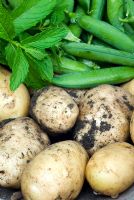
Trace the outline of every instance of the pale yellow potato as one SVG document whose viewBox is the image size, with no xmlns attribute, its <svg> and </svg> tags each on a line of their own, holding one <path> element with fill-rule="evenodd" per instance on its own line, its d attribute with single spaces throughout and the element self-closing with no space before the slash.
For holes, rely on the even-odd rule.
<svg viewBox="0 0 134 200">
<path fill-rule="evenodd" d="M 86 169 L 86 178 L 89 184 L 95 192 L 109 196 L 113 197 L 118 197 L 119 194 L 123 192 L 131 186 L 134 182 L 134 146 L 131 145 L 127 143 L 123 142 L 124 143 L 118 143 L 110 144 L 97 151 L 91 158 L 88 163 Z"/>
<path fill-rule="evenodd" d="M 32 98 L 30 112 L 32 117 L 46 130 L 51 134 L 56 135 L 60 133 L 65 133 L 71 129 L 74 125 L 77 119 L 79 112 L 78 106 L 68 93 L 63 89 L 58 87 L 51 86 L 42 89 L 37 92 L 35 92 Z"/>
<path fill-rule="evenodd" d="M 50 142 L 48 137 L 46 133 L 44 133 L 34 121 L 33 119 L 26 117 L 21 117 L 7 123 L 1 128 L 0 129 L 0 186 L 4 187 L 19 188 L 20 186 L 20 181 L 22 173 L 27 164 L 28 163 L 39 153 L 48 146 Z"/>
<path fill-rule="evenodd" d="M 122 88 L 127 91 L 133 95 L 134 95 L 134 79 L 122 85 Z"/>
<path fill-rule="evenodd" d="M 10 88 L 9 83 L 10 85 L 10 79 L 11 73 L 0 66 L 0 121 L 11 118 L 15 118 L 20 117 L 27 116 L 29 111 L 30 101 L 30 97 L 27 89 L 22 83 L 16 91 L 11 91 Z"/>
<path fill-rule="evenodd" d="M 131 107 L 133 103 L 133 99 L 121 88 L 109 85 L 101 85 L 86 92 L 80 105 L 78 110 L 80 110 L 78 119 L 76 122 L 74 130 L 74 139 L 82 144 L 89 154 L 92 154 L 99 149 L 110 143 L 126 141 L 129 135 L 130 122 L 129 119 L 132 113 Z"/>
<path fill-rule="evenodd" d="M 72 200 L 76 198 L 80 192 L 82 188 L 84 182 L 85 174 L 85 170 L 86 164 L 88 160 L 88 156 L 84 148 L 79 144 L 74 141 L 65 141 L 53 144 L 43 151 L 32 160 L 25 169 L 22 176 L 21 183 L 21 189 L 25 200 L 60 200 L 58 199 L 67 200 Z"/>
<path fill-rule="evenodd" d="M 65 90 L 72 98 L 76 103 L 78 106 L 79 106 L 83 99 L 85 95 L 88 90 L 84 89 L 83 90 L 81 89 L 65 89 L 64 87 Z"/>
<path fill-rule="evenodd" d="M 134 144 L 134 111 L 131 118 L 130 127 L 130 132 L 131 138 Z"/>
</svg>

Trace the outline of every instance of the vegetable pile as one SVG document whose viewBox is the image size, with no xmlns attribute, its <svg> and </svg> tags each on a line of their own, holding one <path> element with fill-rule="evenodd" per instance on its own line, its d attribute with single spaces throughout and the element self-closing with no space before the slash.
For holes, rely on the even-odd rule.
<svg viewBox="0 0 134 200">
<path fill-rule="evenodd" d="M 30 88 L 38 89 L 48 85 L 54 84 L 59 86 L 71 88 L 87 88 L 96 86 L 103 83 L 116 84 L 122 83 L 134 78 L 134 24 L 134 4 L 133 0 L 124 1 L 126 0 L 91 0 L 85 0 L 81 1 L 67 0 L 64 1 L 60 0 L 33 0 L 26 1 L 20 0 L 19 1 L 13 0 L 0 0 L 0 63 L 9 66 L 12 72 L 10 86 L 13 91 L 18 88 L 21 83 L 25 83 Z"/>
<path fill-rule="evenodd" d="M 106 195 L 114 198 L 134 184 L 134 87 L 134 0 L 76 0 L 0 0 L 0 7 L 0 126 L 0 187 L 20 189 L 25 200 L 72 200 L 77 198 L 82 189 L 85 179 L 96 194 Z"/>
</svg>

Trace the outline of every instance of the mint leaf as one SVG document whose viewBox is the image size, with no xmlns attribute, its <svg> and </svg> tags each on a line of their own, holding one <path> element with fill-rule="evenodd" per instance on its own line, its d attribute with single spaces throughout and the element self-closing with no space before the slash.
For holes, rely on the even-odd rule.
<svg viewBox="0 0 134 200">
<path fill-rule="evenodd" d="M 20 4 L 24 1 L 22 0 L 8 0 L 8 2 L 13 9 L 14 9 L 20 6 Z"/>
<path fill-rule="evenodd" d="M 8 64 L 11 69 L 14 63 L 14 60 L 16 52 L 16 48 L 13 44 L 9 43 L 6 47 L 5 49 L 6 59 Z"/>
<path fill-rule="evenodd" d="M 45 80 L 51 82 L 51 81 L 53 77 L 53 67 L 51 59 L 48 55 L 44 60 L 40 61 L 34 60 L 35 63 L 37 67 L 38 72 L 40 73 L 40 78 L 41 76 L 42 80 Z"/>
<path fill-rule="evenodd" d="M 21 83 L 23 83 L 27 75 L 29 67 L 29 64 L 24 54 L 20 48 L 19 47 L 15 47 L 12 45 L 8 45 L 6 49 L 6 53 L 8 62 L 11 69 L 12 69 L 12 73 L 10 81 L 10 87 L 12 91 L 13 89 L 13 91 L 17 89 Z M 10 58 L 9 59 L 9 55 L 10 51 L 14 57 Z"/>
<path fill-rule="evenodd" d="M 14 24 L 16 33 L 18 34 L 36 25 L 39 21 L 43 19 L 52 12 L 52 11 L 56 4 L 56 0 L 25 0 L 18 8 L 13 11 L 12 16 L 14 19 Z"/>
<path fill-rule="evenodd" d="M 31 56 L 29 56 L 27 57 L 30 65 L 29 70 L 29 71 L 25 80 L 25 84 L 29 87 L 36 89 L 39 89 L 43 87 L 47 84 L 46 82 L 42 80 L 40 73 L 40 71 L 36 68 L 38 67 L 36 63 L 38 61 L 34 62 Z"/>
<path fill-rule="evenodd" d="M 14 37 L 15 35 L 13 24 L 11 17 L 7 10 L 3 7 L 1 0 L 0 3 L 0 38 L 1 38 L 8 41 Z"/>
<path fill-rule="evenodd" d="M 57 27 L 52 27 L 47 29 L 40 33 L 35 35 L 36 36 L 31 36 L 22 41 L 21 44 L 27 47 L 32 47 L 37 48 L 43 50 L 43 49 L 51 47 L 55 45 L 60 41 L 66 36 L 68 32 L 66 28 L 64 27 L 66 26 L 58 26 L 60 27 L 55 26 Z"/>
<path fill-rule="evenodd" d="M 47 81 L 51 82 L 51 81 L 53 77 L 53 65 L 50 57 L 47 54 L 47 58 L 46 56 L 43 60 L 40 61 L 30 56 L 28 56 L 30 60 L 29 63 L 30 61 L 30 65 L 34 67 L 35 71 L 35 75 L 37 78 L 37 73 L 39 78 L 40 77 L 43 81 Z"/>
<path fill-rule="evenodd" d="M 25 50 L 26 53 L 28 53 L 36 59 L 39 60 L 43 60 L 46 56 L 45 52 L 41 51 L 38 49 L 34 48 L 30 48 L 26 47 Z"/>
</svg>

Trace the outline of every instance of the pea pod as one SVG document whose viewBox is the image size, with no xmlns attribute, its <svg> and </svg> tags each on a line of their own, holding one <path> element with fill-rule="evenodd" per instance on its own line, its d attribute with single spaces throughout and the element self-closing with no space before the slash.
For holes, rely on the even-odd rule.
<svg viewBox="0 0 134 200">
<path fill-rule="evenodd" d="M 54 71 L 57 73 L 63 74 L 64 73 L 79 72 L 87 71 L 91 71 L 95 66 L 95 64 L 94 63 L 90 63 L 90 67 L 85 64 L 78 61 L 73 60 L 65 57 L 61 57 L 60 60 L 61 61 L 59 65 L 59 66 L 54 65 Z"/>
<path fill-rule="evenodd" d="M 126 52 L 109 48 L 103 46 L 95 45 L 91 45 L 83 43 L 69 42 L 71 43 L 64 43 L 62 46 L 63 49 L 69 54 L 74 56 L 79 57 L 96 61 L 98 61 L 110 63 L 119 64 L 123 65 L 134 66 L 134 54 L 133 54 Z"/>
<path fill-rule="evenodd" d="M 90 5 L 90 0 L 78 0 L 79 5 L 84 9 L 87 14 L 89 13 Z"/>
<path fill-rule="evenodd" d="M 100 39 L 114 47 L 116 47 L 118 49 L 123 50 L 129 52 L 134 52 L 134 43 L 130 38 L 129 36 L 128 36 L 124 33 L 119 30 L 111 25 L 103 21 L 101 21 L 85 15 L 78 19 L 78 22 L 81 27 L 87 31 L 91 33 Z"/>
<path fill-rule="evenodd" d="M 124 8 L 123 10 L 124 6 L 123 8 L 124 2 L 124 0 L 107 0 L 107 14 L 109 22 L 114 26 L 122 31 L 124 31 L 123 24 L 120 20 L 121 19 L 125 18 L 124 17 Z"/>
<path fill-rule="evenodd" d="M 91 7 L 90 16 L 94 17 L 92 18 L 101 19 L 102 17 L 104 8 L 106 1 L 107 0 L 92 0 L 91 3 Z"/>
<path fill-rule="evenodd" d="M 71 24 L 70 23 L 69 28 L 74 35 L 75 36 L 79 38 L 81 34 L 82 30 L 81 27 L 76 24 Z"/>
<path fill-rule="evenodd" d="M 90 72 L 73 73 L 57 76 L 52 79 L 52 83 L 58 86 L 69 88 L 87 88 L 94 87 L 101 84 L 117 84 L 125 82 L 130 80 L 134 78 L 134 68 L 130 67 L 113 67 L 109 68 L 105 68 L 101 69 L 93 70 Z"/>
</svg>

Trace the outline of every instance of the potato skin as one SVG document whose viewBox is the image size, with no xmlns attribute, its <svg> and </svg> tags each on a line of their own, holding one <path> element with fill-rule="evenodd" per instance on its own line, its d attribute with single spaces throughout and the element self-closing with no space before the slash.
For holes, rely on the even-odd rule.
<svg viewBox="0 0 134 200">
<path fill-rule="evenodd" d="M 134 111 L 131 118 L 130 127 L 130 135 L 133 142 L 134 144 Z"/>
<path fill-rule="evenodd" d="M 83 98 L 88 90 L 84 89 L 85 90 L 75 89 L 65 89 L 64 87 L 65 90 L 72 98 L 76 103 L 78 106 L 79 106 L 83 99 Z"/>
<path fill-rule="evenodd" d="M 134 79 L 122 85 L 122 88 L 127 91 L 134 96 Z"/>
<path fill-rule="evenodd" d="M 73 100 L 69 94 L 64 90 L 62 88 L 50 86 L 51 87 L 44 88 L 40 90 L 32 97 L 31 104 L 30 113 L 33 118 L 40 124 L 43 129 L 47 131 L 54 136 L 60 133 L 64 133 L 70 130 L 74 125 L 78 116 L 79 112 L 78 106 L 77 105 Z"/>
<path fill-rule="evenodd" d="M 22 117 L 11 121 L 7 123 L 1 128 L 0 129 L 0 186 L 5 187 L 19 188 L 20 186 L 20 179 L 23 171 L 25 167 L 40 151 L 44 149 L 48 146 L 50 142 L 48 137 L 31 118 L 26 117 Z"/>
<path fill-rule="evenodd" d="M 26 87 L 22 84 L 19 87 L 16 91 L 12 92 L 9 85 L 10 83 L 10 79 L 11 73 L 0 66 L 0 103 L 0 121 L 11 118 L 23 117 L 28 115 L 30 103 L 30 96 Z"/>
<path fill-rule="evenodd" d="M 131 145 L 127 143 L 123 142 L 124 143 L 116 143 L 108 145 L 99 150 L 92 156 L 87 165 L 86 170 L 86 178 L 93 190 L 99 193 L 110 196 L 114 198 L 127 189 L 134 183 L 134 147 Z"/>
<path fill-rule="evenodd" d="M 80 192 L 82 188 L 84 180 L 84 176 L 86 164 L 88 160 L 88 156 L 86 152 L 82 146 L 74 141 L 67 140 L 69 141 L 65 141 L 53 144 L 43 151 L 31 161 L 25 169 L 22 176 L 21 183 L 21 189 L 25 200 L 30 200 L 28 199 L 37 200 L 44 200 L 44 196 L 46 200 L 56 200 L 60 199 L 65 200 L 72 200 L 76 198 Z"/>
<path fill-rule="evenodd" d="M 114 90 L 118 88 L 117 87 L 113 88 L 115 87 L 108 85 L 104 85 L 97 87 L 86 92 L 85 96 L 79 108 L 80 109 L 80 113 L 77 121 L 75 125 L 74 134 L 74 139 L 82 144 L 85 148 L 89 154 L 93 154 L 96 151 L 109 143 L 120 142 L 126 141 L 129 135 L 129 120 L 128 120 L 130 113 L 125 106 L 124 106 L 123 110 L 116 98 L 117 98 L 116 91 L 114 94 Z M 126 115 L 124 114 L 124 110 L 126 110 Z M 119 100 L 120 100 L 121 103 L 121 97 Z"/>
</svg>

